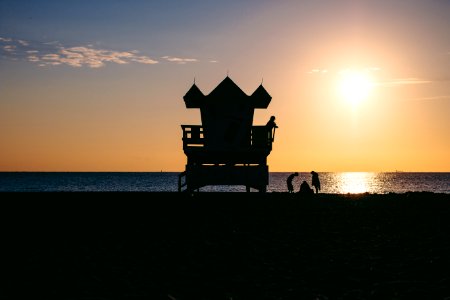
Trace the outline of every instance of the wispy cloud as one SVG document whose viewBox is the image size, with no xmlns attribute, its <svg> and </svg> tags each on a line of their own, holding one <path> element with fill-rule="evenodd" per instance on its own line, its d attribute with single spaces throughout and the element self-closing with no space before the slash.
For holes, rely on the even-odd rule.
<svg viewBox="0 0 450 300">
<path fill-rule="evenodd" d="M 324 69 L 316 68 L 318 69 L 313 69 L 307 72 L 307 73 L 312 74 L 323 74 L 328 73 L 328 69 Z"/>
<path fill-rule="evenodd" d="M 12 45 L 5 45 L 7 46 L 3 46 L 3 50 L 9 52 L 14 52 L 16 50 L 16 46 Z"/>
<path fill-rule="evenodd" d="M 155 64 L 159 62 L 146 56 L 138 56 L 133 52 L 96 49 L 91 47 L 79 46 L 78 47 L 60 48 L 57 53 L 46 54 L 39 57 L 41 65 L 56 65 L 56 63 L 68 65 L 74 67 L 78 67 L 87 66 L 91 68 L 96 68 L 103 67 L 106 63 L 125 64 L 132 62 L 147 64 Z M 35 60 L 36 55 L 31 55 L 27 57 L 30 62 L 30 59 Z"/>
<path fill-rule="evenodd" d="M 397 78 L 381 80 L 372 79 L 373 85 L 378 86 L 390 86 L 392 87 L 405 85 L 426 84 L 431 83 L 434 81 L 427 79 L 412 77 L 408 77 L 406 78 Z M 371 74 L 375 74 L 382 69 L 378 67 L 366 67 L 368 68 L 354 69 L 347 69 L 335 70 L 335 71 L 323 68 L 319 68 L 313 69 L 307 72 L 309 74 L 316 74 L 318 75 L 330 73 L 334 74 L 338 74 L 340 75 L 349 73 L 366 74 L 371 76 Z"/>
<path fill-rule="evenodd" d="M 155 64 L 159 62 L 146 55 L 138 55 L 139 51 L 135 50 L 127 51 L 119 51 L 107 49 L 97 49 L 92 45 L 67 47 L 56 41 L 42 43 L 27 41 L 20 39 L 16 39 L 0 37 L 0 50 L 1 57 L 16 60 L 21 59 L 42 66 L 52 66 L 65 65 L 73 67 L 81 67 L 85 66 L 91 68 L 99 68 L 104 66 L 108 63 L 121 64 L 137 63 L 144 64 Z"/>
<path fill-rule="evenodd" d="M 23 46 L 29 46 L 29 43 L 27 41 L 21 40 L 17 40 L 17 42 Z"/>
<path fill-rule="evenodd" d="M 356 69 L 349 68 L 345 69 L 335 70 L 327 68 L 315 68 L 308 71 L 306 72 L 309 74 L 328 74 L 326 73 L 333 74 L 337 74 L 335 73 L 341 74 L 350 72 L 365 73 L 372 73 L 382 70 L 378 67 L 368 67 L 364 68 L 360 68 Z"/>
<path fill-rule="evenodd" d="M 146 55 L 141 54 L 139 50 L 120 51 L 109 49 L 102 49 L 89 44 L 80 46 L 66 46 L 57 41 L 43 42 L 35 42 L 5 37 L 0 37 L 0 58 L 8 58 L 12 60 L 18 60 L 27 61 L 42 66 L 51 66 L 64 65 L 74 67 L 100 68 L 108 64 L 116 64 L 121 65 L 133 63 L 151 65 L 159 63 L 159 61 Z M 162 56 L 162 60 L 168 63 L 184 64 L 188 63 L 199 62 L 194 58 L 188 58 L 169 56 Z"/>
<path fill-rule="evenodd" d="M 436 96 L 428 97 L 414 98 L 410 100 L 422 101 L 426 101 L 441 100 L 450 100 L 450 95 L 444 95 L 442 96 Z"/>
<path fill-rule="evenodd" d="M 162 58 L 170 62 L 175 62 L 181 64 L 185 64 L 191 62 L 197 62 L 198 60 L 194 58 L 184 58 L 168 56 L 163 56 Z"/>
<path fill-rule="evenodd" d="M 380 81 L 376 83 L 376 85 L 385 86 L 398 86 L 403 85 L 420 84 L 424 84 L 431 83 L 432 81 L 424 79 L 414 78 L 398 78 L 396 79 L 389 80 L 385 81 Z"/>
</svg>

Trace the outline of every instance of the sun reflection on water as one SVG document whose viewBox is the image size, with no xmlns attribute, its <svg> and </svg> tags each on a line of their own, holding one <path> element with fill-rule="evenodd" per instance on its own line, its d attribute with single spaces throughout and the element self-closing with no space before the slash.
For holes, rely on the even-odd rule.
<svg viewBox="0 0 450 300">
<path fill-rule="evenodd" d="M 347 172 L 338 174 L 340 178 L 336 179 L 339 183 L 340 188 L 339 189 L 339 193 L 363 193 L 368 192 L 369 188 L 369 183 L 373 181 L 374 173 L 362 172 Z"/>
</svg>

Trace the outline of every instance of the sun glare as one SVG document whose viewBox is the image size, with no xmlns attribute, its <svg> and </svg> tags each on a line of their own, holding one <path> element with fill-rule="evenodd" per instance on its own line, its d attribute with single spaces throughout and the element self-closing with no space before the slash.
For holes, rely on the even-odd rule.
<svg viewBox="0 0 450 300">
<path fill-rule="evenodd" d="M 367 72 L 349 70 L 345 70 L 340 73 L 340 79 L 338 85 L 339 92 L 343 99 L 350 103 L 350 104 L 355 105 L 366 99 L 368 97 L 373 86 L 371 79 L 367 73 Z"/>
<path fill-rule="evenodd" d="M 340 193 L 363 193 L 368 191 L 368 182 L 373 181 L 372 176 L 373 178 L 373 173 L 359 172 L 347 172 L 341 174 L 339 179 L 340 185 Z"/>
</svg>

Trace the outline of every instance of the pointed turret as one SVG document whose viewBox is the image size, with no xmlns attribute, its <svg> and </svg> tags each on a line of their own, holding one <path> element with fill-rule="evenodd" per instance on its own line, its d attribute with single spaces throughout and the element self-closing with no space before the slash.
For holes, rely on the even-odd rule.
<svg viewBox="0 0 450 300">
<path fill-rule="evenodd" d="M 268 93 L 261 83 L 261 85 L 254 91 L 254 92 L 251 96 L 252 101 L 254 108 L 267 108 L 272 98 Z"/>
<path fill-rule="evenodd" d="M 190 89 L 188 91 L 183 98 L 185 102 L 186 108 L 200 108 L 203 104 L 205 96 L 196 85 L 195 82 Z"/>
</svg>

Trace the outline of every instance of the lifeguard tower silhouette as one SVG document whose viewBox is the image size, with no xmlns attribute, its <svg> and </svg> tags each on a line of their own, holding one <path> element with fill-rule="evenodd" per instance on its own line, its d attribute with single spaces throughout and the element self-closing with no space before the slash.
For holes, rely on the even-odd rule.
<svg viewBox="0 0 450 300">
<path fill-rule="evenodd" d="M 269 182 L 269 172 L 267 162 L 267 157 L 271 152 L 275 134 L 275 128 L 269 129 L 265 126 L 252 126 L 255 108 L 267 108 L 271 100 L 270 96 L 261 84 L 251 96 L 246 95 L 228 76 L 208 95 L 204 95 L 196 85 L 195 82 L 183 98 L 187 108 L 200 108 L 202 125 L 181 125 L 183 132 L 183 150 L 187 157 L 186 170 L 179 175 L 178 190 L 182 191 L 184 186 L 186 191 L 191 192 L 207 185 L 245 185 L 248 193 L 251 187 L 265 193 Z"/>
</svg>

